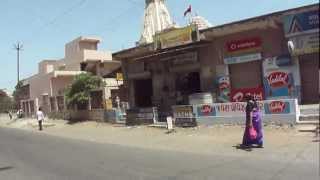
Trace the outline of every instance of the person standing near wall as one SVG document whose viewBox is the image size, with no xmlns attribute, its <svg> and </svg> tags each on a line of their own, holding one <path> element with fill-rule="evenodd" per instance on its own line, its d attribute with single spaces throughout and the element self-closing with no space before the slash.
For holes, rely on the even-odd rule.
<svg viewBox="0 0 320 180">
<path fill-rule="evenodd" d="M 245 147 L 250 147 L 250 146 L 255 144 L 258 148 L 263 148 L 263 141 L 262 122 L 262 116 L 257 103 L 253 96 L 247 96 L 246 98 L 247 102 L 246 111 L 246 122 L 245 133 L 244 131 L 242 146 Z M 251 132 L 254 131 L 254 133 Z M 251 135 L 254 134 L 256 135 Z"/>
<path fill-rule="evenodd" d="M 44 120 L 44 114 L 41 107 L 40 106 L 36 114 L 36 115 L 38 122 L 39 127 L 39 131 L 42 131 L 43 129 L 42 124 Z"/>
</svg>

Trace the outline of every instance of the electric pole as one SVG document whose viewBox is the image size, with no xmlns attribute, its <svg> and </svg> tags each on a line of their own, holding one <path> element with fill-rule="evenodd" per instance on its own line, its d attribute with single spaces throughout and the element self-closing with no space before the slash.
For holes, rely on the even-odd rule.
<svg viewBox="0 0 320 180">
<path fill-rule="evenodd" d="M 19 83 L 20 79 L 19 80 L 20 69 L 19 65 L 20 61 L 19 63 L 20 60 L 19 57 L 20 59 L 20 51 L 22 51 L 23 46 L 19 41 L 18 43 L 14 45 L 14 48 L 17 52 L 17 85 Z"/>
</svg>

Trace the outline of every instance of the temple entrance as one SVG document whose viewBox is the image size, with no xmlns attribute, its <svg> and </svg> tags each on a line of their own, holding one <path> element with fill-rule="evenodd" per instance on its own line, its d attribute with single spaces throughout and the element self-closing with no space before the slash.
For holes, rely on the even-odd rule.
<svg viewBox="0 0 320 180">
<path fill-rule="evenodd" d="M 153 92 L 152 79 L 143 79 L 139 80 L 135 80 L 134 83 L 135 103 L 136 107 L 142 107 L 140 108 L 148 107 L 152 107 L 152 100 Z"/>
</svg>

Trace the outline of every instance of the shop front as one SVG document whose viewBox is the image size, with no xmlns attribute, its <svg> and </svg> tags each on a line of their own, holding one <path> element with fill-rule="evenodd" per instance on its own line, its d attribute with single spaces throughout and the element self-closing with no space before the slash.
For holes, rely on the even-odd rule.
<svg viewBox="0 0 320 180">
<path fill-rule="evenodd" d="M 297 60 L 299 65 L 300 72 L 301 88 L 301 103 L 306 104 L 319 103 L 319 8 L 307 11 L 291 14 L 284 16 L 283 20 L 285 35 L 288 41 L 288 47 L 293 58 Z"/>
<path fill-rule="evenodd" d="M 264 100 L 264 95 L 262 85 L 262 80 L 261 76 L 262 72 L 262 41 L 260 37 L 251 37 L 247 38 L 243 38 L 238 40 L 228 41 L 225 45 L 225 49 L 224 64 L 227 65 L 229 74 L 225 74 L 229 77 L 231 88 L 230 97 L 229 101 L 236 102 L 243 101 L 245 96 L 249 94 L 254 96 L 257 100 Z"/>
</svg>

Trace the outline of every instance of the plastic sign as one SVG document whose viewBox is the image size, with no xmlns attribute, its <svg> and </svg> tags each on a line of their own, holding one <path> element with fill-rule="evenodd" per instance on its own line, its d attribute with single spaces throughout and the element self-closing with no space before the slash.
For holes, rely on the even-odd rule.
<svg viewBox="0 0 320 180">
<path fill-rule="evenodd" d="M 254 97 L 256 100 L 260 100 L 259 101 L 264 99 L 264 95 L 263 88 L 261 87 L 258 87 L 254 88 L 250 88 L 232 89 L 231 92 L 231 101 L 234 102 L 241 102 L 246 100 L 244 98 L 249 95 Z"/>
<path fill-rule="evenodd" d="M 255 48 L 261 47 L 262 43 L 260 38 L 252 38 L 248 39 L 243 39 L 241 40 L 228 42 L 226 45 L 227 47 L 227 51 L 230 52 L 234 52 L 244 50 Z"/>
<path fill-rule="evenodd" d="M 268 82 L 271 87 L 278 87 L 287 86 L 289 83 L 289 74 L 287 72 L 281 71 L 283 72 L 279 71 L 274 71 L 269 74 L 267 78 Z"/>
</svg>

